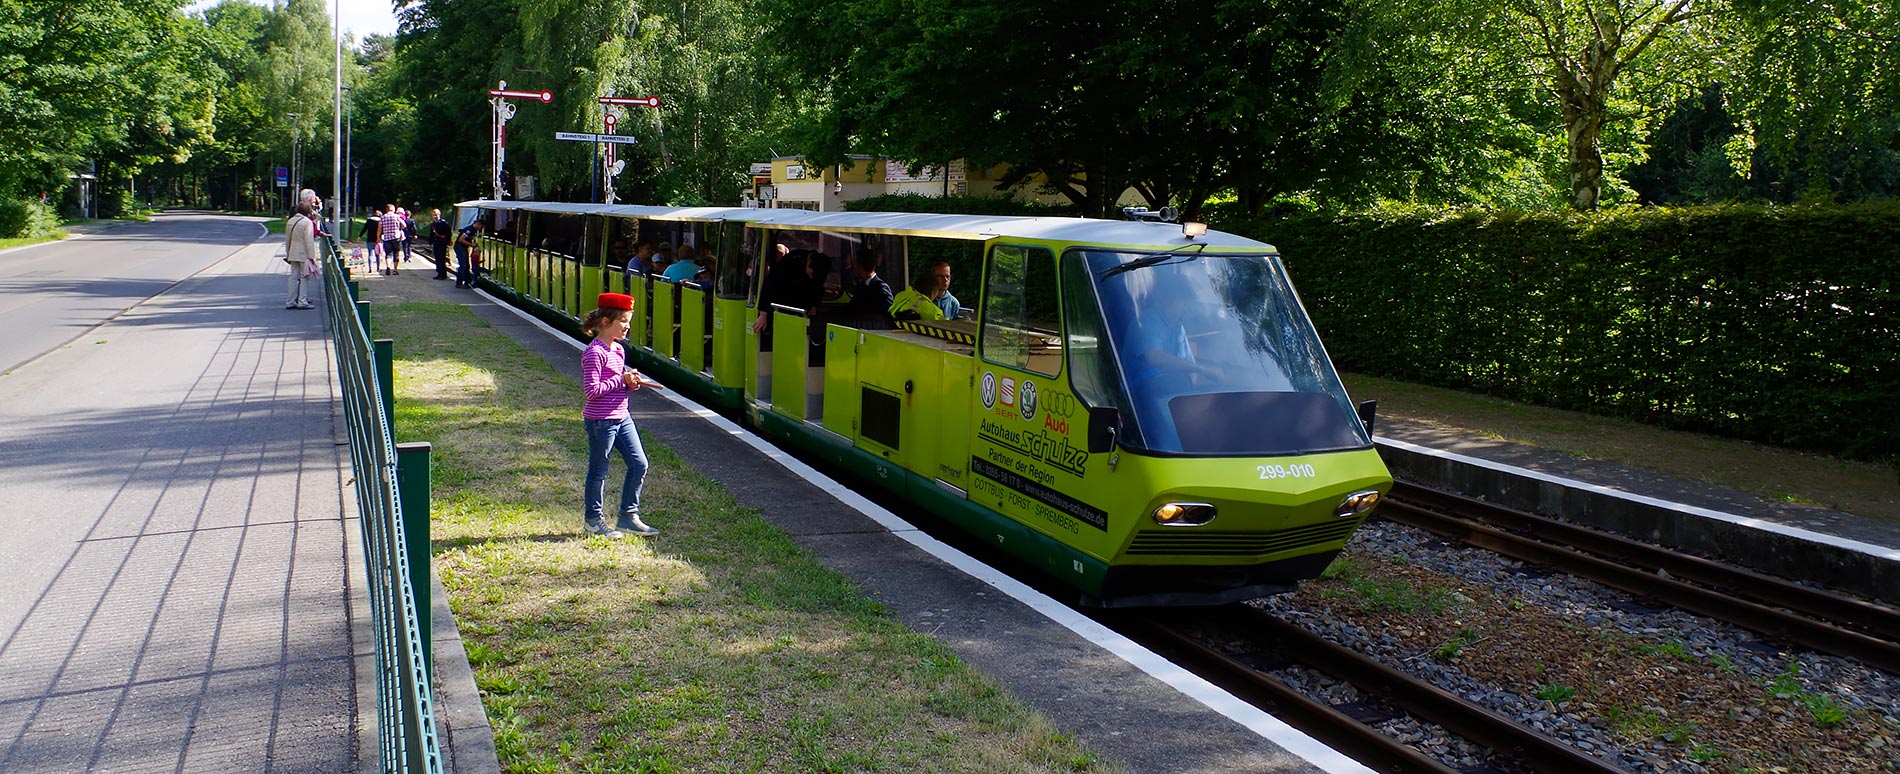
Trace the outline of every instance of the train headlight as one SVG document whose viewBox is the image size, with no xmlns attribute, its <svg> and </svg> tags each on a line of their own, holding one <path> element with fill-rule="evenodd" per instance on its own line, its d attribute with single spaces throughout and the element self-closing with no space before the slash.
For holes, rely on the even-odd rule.
<svg viewBox="0 0 1900 774">
<path fill-rule="evenodd" d="M 1377 490 L 1363 490 L 1347 495 L 1335 509 L 1335 516 L 1340 518 L 1357 517 L 1363 516 L 1370 511 L 1379 503 L 1381 496 Z"/>
<path fill-rule="evenodd" d="M 1155 522 L 1164 526 L 1198 526 L 1206 524 L 1214 520 L 1217 514 L 1213 505 L 1202 503 L 1167 503 L 1155 509 L 1151 515 Z"/>
</svg>

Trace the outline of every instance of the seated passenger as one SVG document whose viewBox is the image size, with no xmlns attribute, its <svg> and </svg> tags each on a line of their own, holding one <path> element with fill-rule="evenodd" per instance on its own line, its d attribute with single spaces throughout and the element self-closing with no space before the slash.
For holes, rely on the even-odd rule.
<svg viewBox="0 0 1900 774">
<path fill-rule="evenodd" d="M 683 245 L 678 248 L 677 259 L 665 269 L 664 276 L 670 280 L 677 282 L 690 281 L 699 273 L 701 268 L 696 261 L 696 248 L 691 245 Z"/>
<path fill-rule="evenodd" d="M 939 260 L 931 263 L 927 268 L 927 273 L 934 275 L 938 282 L 938 286 L 941 290 L 941 294 L 932 297 L 933 302 L 942 310 L 946 319 L 959 319 L 962 313 L 962 309 L 958 300 L 949 290 L 952 277 L 950 266 L 947 261 Z"/>
<path fill-rule="evenodd" d="M 917 275 L 907 287 L 901 291 L 897 292 L 889 309 L 891 317 L 896 320 L 912 320 L 935 321 L 944 319 L 943 311 L 931 300 L 935 279 L 932 275 L 926 273 Z"/>
<path fill-rule="evenodd" d="M 629 257 L 625 265 L 628 275 L 649 273 L 653 268 L 651 263 L 654 250 L 652 242 L 648 240 L 641 240 L 635 245 L 633 255 Z"/>
<path fill-rule="evenodd" d="M 906 289 L 896 294 L 890 309 L 893 318 L 899 320 L 927 320 L 956 319 L 957 300 L 947 292 L 950 270 L 946 261 L 935 261 L 916 277 Z"/>
<path fill-rule="evenodd" d="M 650 260 L 649 265 L 649 274 L 662 273 L 674 260 L 673 247 L 671 242 L 663 241 L 658 244 L 657 250 Z"/>
</svg>

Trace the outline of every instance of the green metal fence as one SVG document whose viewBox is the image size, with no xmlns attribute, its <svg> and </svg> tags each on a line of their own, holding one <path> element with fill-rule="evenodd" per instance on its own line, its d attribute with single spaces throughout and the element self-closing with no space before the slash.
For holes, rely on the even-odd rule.
<svg viewBox="0 0 1900 774">
<path fill-rule="evenodd" d="M 444 771 L 437 737 L 430 680 L 428 594 L 428 457 L 426 444 L 394 445 L 391 415 L 393 385 L 389 342 L 369 339 L 369 303 L 357 301 L 334 243 L 326 239 L 323 280 L 330 331 L 337 359 L 366 563 L 375 643 L 378 727 L 381 771 L 432 774 Z"/>
</svg>

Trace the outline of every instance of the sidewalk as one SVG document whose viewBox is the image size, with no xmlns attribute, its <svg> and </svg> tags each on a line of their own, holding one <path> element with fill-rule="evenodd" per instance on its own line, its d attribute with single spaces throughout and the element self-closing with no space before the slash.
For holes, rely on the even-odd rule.
<svg viewBox="0 0 1900 774">
<path fill-rule="evenodd" d="M 0 379 L 0 569 L 0 771 L 348 772 L 357 766 L 359 744 L 374 747 L 374 706 L 361 699 L 353 659 L 373 645 L 351 622 L 365 606 L 349 489 L 347 452 L 337 411 L 334 365 L 322 311 L 285 311 L 281 236 L 241 249 L 218 264 Z"/>
</svg>

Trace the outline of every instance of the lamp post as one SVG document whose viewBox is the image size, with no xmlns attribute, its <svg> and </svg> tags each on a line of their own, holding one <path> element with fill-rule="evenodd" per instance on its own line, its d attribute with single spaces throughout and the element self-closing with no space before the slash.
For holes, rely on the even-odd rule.
<svg viewBox="0 0 1900 774">
<path fill-rule="evenodd" d="M 339 223 L 339 233 L 345 234 L 344 239 L 348 241 L 347 230 L 354 217 L 356 191 L 353 171 L 361 164 L 353 158 L 353 86 L 345 84 L 340 86 L 345 110 L 343 166 L 352 173 L 352 178 L 343 185 L 343 196 L 339 206 L 344 208 Z"/>
<path fill-rule="evenodd" d="M 301 187 L 300 156 L 300 139 L 297 121 L 301 114 L 294 112 L 286 113 L 291 122 L 292 129 L 293 149 L 291 164 L 290 185 L 286 198 L 290 202 L 295 202 Z M 286 205 L 287 213 L 290 205 Z"/>
<path fill-rule="evenodd" d="M 351 180 L 350 185 L 352 199 L 351 208 L 349 216 L 353 226 L 356 209 L 358 204 L 356 192 L 360 184 L 360 169 L 363 163 L 361 159 L 352 159 L 349 164 Z"/>
</svg>

